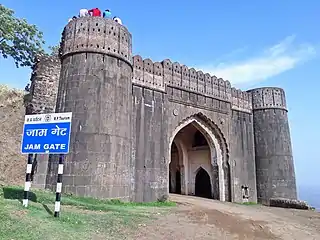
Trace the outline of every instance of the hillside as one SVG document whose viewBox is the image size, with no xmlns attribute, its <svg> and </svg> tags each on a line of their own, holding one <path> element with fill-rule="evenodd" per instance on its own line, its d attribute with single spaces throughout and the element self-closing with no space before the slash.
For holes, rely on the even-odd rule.
<svg viewBox="0 0 320 240">
<path fill-rule="evenodd" d="M 24 92 L 21 90 L 11 89 L 4 85 L 0 85 L 0 134 L 1 132 L 0 141 L 0 184 L 9 184 L 20 185 L 24 183 L 24 175 L 26 167 L 26 156 L 20 154 L 21 135 L 23 126 L 24 116 L 24 111 L 25 111 L 23 102 Z"/>
</svg>

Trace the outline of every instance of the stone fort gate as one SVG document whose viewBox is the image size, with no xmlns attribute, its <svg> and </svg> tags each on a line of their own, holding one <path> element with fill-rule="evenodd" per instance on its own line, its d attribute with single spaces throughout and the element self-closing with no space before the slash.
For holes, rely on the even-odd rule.
<svg viewBox="0 0 320 240">
<path fill-rule="evenodd" d="M 83 17 L 72 21 L 66 26 L 63 32 L 60 57 L 41 57 L 35 66 L 31 81 L 31 99 L 27 107 L 27 114 L 51 112 L 73 112 L 73 120 L 71 134 L 71 151 L 66 160 L 63 182 L 63 191 L 83 196 L 102 198 L 116 198 L 135 201 L 154 201 L 168 195 L 169 191 L 184 194 L 202 196 L 227 201 L 240 202 L 247 201 L 267 203 L 270 197 L 296 198 L 296 186 L 285 97 L 283 89 L 269 87 L 243 91 L 231 87 L 230 82 L 169 60 L 158 62 L 132 55 L 132 36 L 125 27 L 111 20 L 95 17 Z M 52 156 L 48 158 L 38 155 L 34 185 L 40 188 L 54 188 L 57 169 L 57 159 Z"/>
</svg>

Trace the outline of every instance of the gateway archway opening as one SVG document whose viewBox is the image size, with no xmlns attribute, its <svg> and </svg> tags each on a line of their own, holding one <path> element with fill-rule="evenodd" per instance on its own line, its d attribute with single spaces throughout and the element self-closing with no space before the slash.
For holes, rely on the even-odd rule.
<svg viewBox="0 0 320 240">
<path fill-rule="evenodd" d="M 218 179 L 218 172 L 213 168 L 211 158 L 216 156 L 216 152 L 211 153 L 211 151 L 215 151 L 215 149 L 212 145 L 210 146 L 207 140 L 208 136 L 204 135 L 205 131 L 201 127 L 196 125 L 196 123 L 190 123 L 180 130 L 176 135 L 172 143 L 171 150 L 171 161 L 169 167 L 169 192 L 172 193 L 187 195 L 191 195 L 208 198 L 213 198 L 214 193 L 215 191 L 219 191 L 217 186 L 218 182 L 212 179 Z M 219 192 L 215 192 L 215 196 L 219 196 Z"/>
<path fill-rule="evenodd" d="M 206 170 L 204 170 L 201 166 L 196 175 L 195 182 L 195 195 L 199 197 L 208 198 L 212 198 L 212 190 L 210 177 Z"/>
</svg>

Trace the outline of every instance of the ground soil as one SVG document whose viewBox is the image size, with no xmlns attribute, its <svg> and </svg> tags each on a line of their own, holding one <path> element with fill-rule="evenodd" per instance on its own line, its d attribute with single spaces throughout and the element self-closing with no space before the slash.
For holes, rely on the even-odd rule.
<svg viewBox="0 0 320 240">
<path fill-rule="evenodd" d="M 141 226 L 133 237 L 127 239 L 152 240 L 194 240 L 198 239 L 205 240 L 226 240 L 230 239 L 249 240 L 269 239 L 298 240 L 320 239 L 320 213 L 314 212 L 315 211 L 275 208 L 257 205 L 245 205 L 229 203 L 224 203 L 213 200 L 187 196 L 177 195 L 172 195 L 170 198 L 178 203 L 178 207 L 167 214 L 148 224 Z"/>
</svg>

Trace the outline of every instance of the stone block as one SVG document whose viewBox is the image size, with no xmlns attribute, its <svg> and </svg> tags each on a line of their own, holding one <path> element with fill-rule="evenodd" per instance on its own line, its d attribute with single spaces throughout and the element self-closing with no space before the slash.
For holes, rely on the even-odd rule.
<svg viewBox="0 0 320 240">
<path fill-rule="evenodd" d="M 277 198 L 272 198 L 269 200 L 269 204 L 272 208 L 273 207 L 290 208 L 306 210 L 311 209 L 311 207 L 306 203 L 308 202 L 298 200 L 296 199 Z"/>
</svg>

